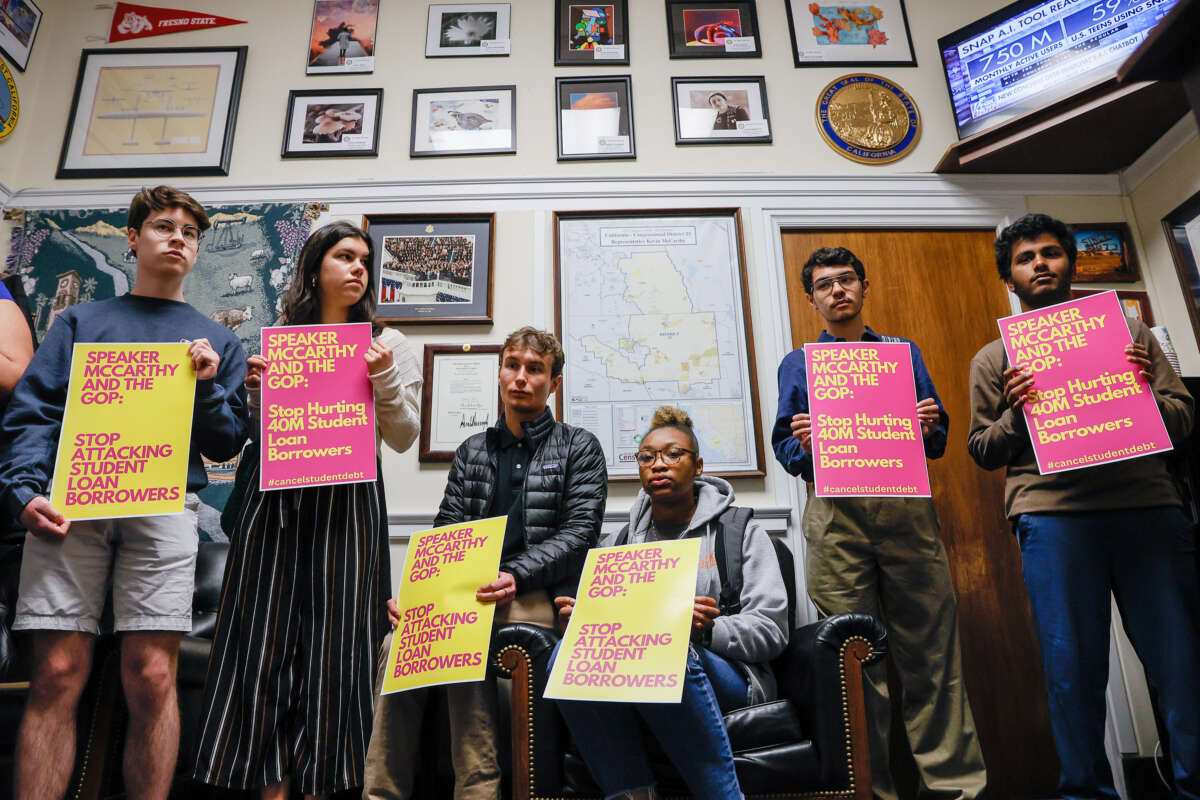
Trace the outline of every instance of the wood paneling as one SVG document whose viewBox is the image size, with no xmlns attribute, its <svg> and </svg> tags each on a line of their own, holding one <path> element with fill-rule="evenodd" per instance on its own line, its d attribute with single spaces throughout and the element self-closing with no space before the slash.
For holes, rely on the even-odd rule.
<svg viewBox="0 0 1200 800">
<path fill-rule="evenodd" d="M 1018 546 L 1003 513 L 1003 471 L 988 473 L 976 466 L 966 451 L 966 436 L 969 426 L 969 363 L 976 350 L 999 335 L 996 319 L 1011 313 L 1006 293 L 993 265 L 993 231 L 893 230 L 847 231 L 786 231 L 783 237 L 793 347 L 815 340 L 824 322 L 807 301 L 799 272 L 812 251 L 823 246 L 846 246 L 864 262 L 868 284 L 863 317 L 876 332 L 908 337 L 918 344 L 951 420 L 946 455 L 929 463 L 934 496 L 957 594 L 964 673 L 988 771 L 991 798 L 1042 797 L 1055 794 L 1058 766 L 1050 731 L 1042 669 L 1021 573 Z"/>
</svg>

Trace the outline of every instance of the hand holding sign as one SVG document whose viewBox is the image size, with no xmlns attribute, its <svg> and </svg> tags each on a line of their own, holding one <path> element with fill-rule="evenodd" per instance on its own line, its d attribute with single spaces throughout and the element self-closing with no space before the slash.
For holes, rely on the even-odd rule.
<svg viewBox="0 0 1200 800">
<path fill-rule="evenodd" d="M 193 367 L 196 373 L 197 380 L 208 380 L 215 377 L 220 363 L 220 359 L 207 338 L 200 338 L 191 342 L 188 349 L 188 353 L 191 358 Z"/>
<path fill-rule="evenodd" d="M 27 503 L 20 516 L 21 523 L 27 530 L 36 535 L 50 537 L 61 537 L 66 535 L 69 530 L 71 524 L 44 496 L 36 496 Z"/>
</svg>

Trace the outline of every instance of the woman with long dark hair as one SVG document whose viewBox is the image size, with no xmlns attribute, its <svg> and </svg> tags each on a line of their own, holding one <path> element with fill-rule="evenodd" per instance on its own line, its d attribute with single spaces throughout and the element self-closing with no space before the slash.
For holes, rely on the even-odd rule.
<svg viewBox="0 0 1200 800">
<path fill-rule="evenodd" d="M 382 483 L 355 483 L 260 492 L 257 466 L 253 468 L 230 543 L 231 547 L 207 677 L 195 779 L 225 788 L 260 789 L 264 798 L 287 798 L 291 784 L 308 796 L 321 796 L 360 785 L 369 735 L 377 653 L 387 629 L 385 604 L 391 589 Z M 296 273 L 284 300 L 280 324 L 372 322 L 376 306 L 372 277 L 373 244 L 362 229 L 337 221 L 314 232 L 301 251 Z M 377 437 L 399 453 L 411 446 L 418 434 L 421 372 L 402 335 L 394 329 L 374 327 L 375 339 L 364 357 L 375 400 Z M 248 359 L 247 387 L 253 417 L 258 414 L 265 359 L 257 354 Z M 245 454 L 257 454 L 253 442 Z"/>
</svg>

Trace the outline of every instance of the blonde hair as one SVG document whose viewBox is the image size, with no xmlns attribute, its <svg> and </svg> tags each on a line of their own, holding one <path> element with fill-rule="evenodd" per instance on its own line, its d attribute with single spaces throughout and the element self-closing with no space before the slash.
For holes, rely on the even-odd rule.
<svg viewBox="0 0 1200 800">
<path fill-rule="evenodd" d="M 685 410 L 673 406 L 665 405 L 657 408 L 652 416 L 649 428 L 644 435 L 643 439 L 655 430 L 662 428 L 673 428 L 682 432 L 687 435 L 694 451 L 699 454 L 699 445 L 694 430 L 694 423 Z"/>
</svg>

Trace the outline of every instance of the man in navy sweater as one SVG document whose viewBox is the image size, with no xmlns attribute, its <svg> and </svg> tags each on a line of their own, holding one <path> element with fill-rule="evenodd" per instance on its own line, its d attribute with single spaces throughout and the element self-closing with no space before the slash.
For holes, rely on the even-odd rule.
<svg viewBox="0 0 1200 800">
<path fill-rule="evenodd" d="M 203 207 L 187 194 L 163 185 L 134 196 L 128 218 L 128 241 L 137 258 L 137 276 L 129 295 L 68 308 L 54 322 L 15 391 L 0 428 L 0 498 L 27 529 L 14 630 L 32 630 L 33 660 L 30 693 L 18 736 L 15 796 L 21 800 L 62 798 L 74 763 L 75 711 L 90 670 L 92 651 L 111 579 L 116 630 L 121 633 L 121 676 L 130 717 L 124 760 L 124 780 L 130 798 L 166 797 L 172 780 L 179 741 L 179 715 L 175 674 L 181 634 L 190 630 L 197 541 L 197 491 L 208 483 L 200 455 L 219 461 L 235 456 L 246 439 L 245 357 L 237 337 L 183 301 L 183 280 L 195 263 L 202 231 L 211 226 Z M 197 382 L 184 514 L 70 522 L 46 499 L 65 405 L 74 343 L 174 342 L 187 340 Z"/>
</svg>

